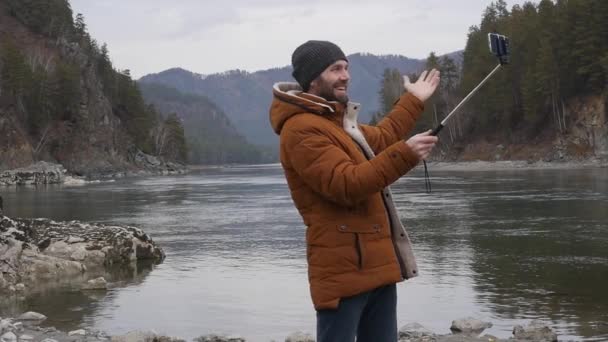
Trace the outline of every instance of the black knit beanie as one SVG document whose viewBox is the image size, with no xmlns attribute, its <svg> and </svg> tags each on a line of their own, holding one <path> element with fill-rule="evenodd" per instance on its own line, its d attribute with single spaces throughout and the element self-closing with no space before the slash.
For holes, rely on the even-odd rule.
<svg viewBox="0 0 608 342">
<path fill-rule="evenodd" d="M 336 45 L 328 41 L 322 41 L 310 40 L 296 48 L 292 55 L 293 76 L 303 89 L 304 91 L 308 91 L 311 82 L 317 78 L 328 66 L 339 60 L 343 60 L 348 61 L 342 50 Z"/>
</svg>

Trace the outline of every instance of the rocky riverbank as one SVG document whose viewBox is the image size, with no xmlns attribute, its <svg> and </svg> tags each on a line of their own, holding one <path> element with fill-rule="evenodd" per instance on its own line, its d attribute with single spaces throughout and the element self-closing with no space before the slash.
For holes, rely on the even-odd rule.
<svg viewBox="0 0 608 342">
<path fill-rule="evenodd" d="M 157 334 L 153 332 L 134 331 L 123 335 L 111 336 L 101 331 L 81 329 L 68 332 L 64 332 L 52 327 L 44 327 L 38 326 L 47 318 L 43 314 L 32 312 L 27 312 L 16 318 L 10 318 L 0 319 L 0 341 L 5 342 L 101 342 L 105 341 L 120 342 L 180 342 L 185 340 L 178 337 L 170 337 Z M 493 326 L 488 322 L 484 322 L 471 318 L 466 318 L 453 321 L 451 326 L 452 334 L 443 335 L 435 334 L 416 322 L 403 326 L 399 331 L 399 342 L 511 342 L 526 341 L 549 342 L 557 341 L 557 335 L 547 326 L 537 321 L 532 321 L 527 327 L 515 326 L 513 330 L 513 337 L 506 339 L 500 339 L 490 335 L 481 335 L 484 329 Z M 237 336 L 225 336 L 212 334 L 198 337 L 193 340 L 197 342 L 247 342 L 245 338 Z M 314 338 L 310 333 L 294 332 L 285 338 L 284 342 L 315 342 Z"/>
<path fill-rule="evenodd" d="M 138 150 L 131 155 L 132 163 L 133 167 L 121 170 L 109 168 L 105 169 L 96 169 L 91 171 L 86 174 L 76 174 L 68 171 L 63 165 L 59 164 L 42 161 L 36 163 L 29 166 L 10 170 L 0 171 L 0 185 L 30 185 L 53 184 L 83 184 L 89 181 L 108 179 L 121 178 L 130 176 L 163 175 L 182 174 L 188 171 L 187 165 L 166 161 L 144 153 Z"/>
<path fill-rule="evenodd" d="M 165 255 L 162 249 L 145 233 L 140 229 L 128 226 L 111 226 L 100 224 L 92 224 L 75 221 L 65 222 L 57 222 L 47 219 L 17 219 L 4 216 L 0 209 L 0 293 L 9 294 L 24 293 L 37 288 L 42 284 L 50 283 L 54 280 L 86 281 L 97 276 L 99 271 L 114 265 L 126 265 L 141 260 L 163 261 Z M 93 284 L 86 283 L 82 286 L 103 286 L 104 281 L 99 280 Z"/>
<path fill-rule="evenodd" d="M 437 161 L 427 162 L 429 169 L 437 171 L 487 171 L 510 170 L 514 170 L 569 169 L 608 168 L 608 161 L 603 161 L 599 159 L 589 159 L 581 161 L 562 161 L 558 162 L 530 161 L 519 160 L 507 161 L 483 161 L 451 162 L 439 162 Z"/>
</svg>

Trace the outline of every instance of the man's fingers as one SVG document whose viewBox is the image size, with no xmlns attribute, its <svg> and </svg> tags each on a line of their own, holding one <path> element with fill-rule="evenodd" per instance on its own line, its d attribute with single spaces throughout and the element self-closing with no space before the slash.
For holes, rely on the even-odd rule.
<svg viewBox="0 0 608 342">
<path fill-rule="evenodd" d="M 424 134 L 426 135 L 418 135 L 415 140 L 418 141 L 426 143 L 433 142 L 437 142 L 438 140 L 439 139 L 435 136 L 428 135 Z"/>
<path fill-rule="evenodd" d="M 423 81 L 424 81 L 428 73 L 427 69 L 426 71 L 425 69 L 421 74 L 417 81 L 418 82 L 422 80 Z"/>
<path fill-rule="evenodd" d="M 435 70 L 435 72 L 432 76 L 432 77 L 430 81 L 431 85 L 435 87 L 439 84 L 440 80 L 440 72 L 437 70 Z"/>
<path fill-rule="evenodd" d="M 423 80 L 426 82 L 430 82 L 431 80 L 434 76 L 437 71 L 437 70 L 433 68 L 433 69 L 430 70 L 427 75 L 425 79 Z"/>
<path fill-rule="evenodd" d="M 408 85 L 412 83 L 411 82 L 408 76 L 406 75 L 404 75 L 403 78 L 404 85 Z"/>
<path fill-rule="evenodd" d="M 428 73 L 426 78 L 422 81 L 426 82 L 430 81 L 431 78 L 435 71 L 435 69 L 431 69 Z"/>
<path fill-rule="evenodd" d="M 439 73 L 440 72 L 436 69 L 432 69 L 428 74 L 424 82 L 431 83 L 438 77 Z"/>
</svg>

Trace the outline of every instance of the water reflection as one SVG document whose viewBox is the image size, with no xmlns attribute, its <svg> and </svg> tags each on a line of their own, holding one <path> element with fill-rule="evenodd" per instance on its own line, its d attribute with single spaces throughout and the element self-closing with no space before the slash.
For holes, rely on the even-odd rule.
<svg viewBox="0 0 608 342">
<path fill-rule="evenodd" d="M 608 338 L 608 297 L 605 291 L 608 279 L 608 213 L 606 209 L 606 182 L 584 182 L 580 179 L 593 181 L 585 173 L 579 176 L 555 171 L 550 178 L 544 173 L 535 173 L 528 177 L 527 182 L 502 185 L 512 193 L 519 192 L 521 196 L 499 196 L 476 203 L 472 207 L 476 216 L 484 219 L 474 224 L 470 242 L 474 250 L 474 281 L 479 303 L 488 303 L 498 317 L 514 319 L 521 317 L 542 319 L 562 328 L 562 332 L 575 336 L 595 337 L 600 340 Z"/>
<path fill-rule="evenodd" d="M 154 269 L 155 265 L 153 261 L 143 260 L 126 265 L 114 266 L 105 270 L 90 272 L 86 278 L 72 278 L 68 280 L 55 280 L 39 284 L 27 284 L 31 294 L 26 297 L 13 297 L 0 299 L 0 317 L 16 317 L 20 314 L 29 311 L 44 313 L 49 318 L 40 325 L 45 326 L 53 326 L 61 330 L 69 331 L 81 327 L 89 329 L 91 327 L 81 324 L 87 316 L 97 315 L 102 301 L 111 301 L 117 292 L 129 287 L 136 287 L 142 284 L 149 273 Z M 103 276 L 109 284 L 110 289 L 106 291 L 95 290 L 91 291 L 83 291 L 79 289 L 81 283 L 87 280 L 99 276 Z"/>
</svg>

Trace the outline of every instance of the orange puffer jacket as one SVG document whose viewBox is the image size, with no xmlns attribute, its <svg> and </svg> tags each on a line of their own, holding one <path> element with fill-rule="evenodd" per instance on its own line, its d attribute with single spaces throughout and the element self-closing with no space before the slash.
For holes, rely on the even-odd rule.
<svg viewBox="0 0 608 342">
<path fill-rule="evenodd" d="M 340 298 L 352 296 L 388 284 L 392 284 L 417 275 L 416 264 L 409 239 L 399 219 L 388 186 L 416 166 L 419 160 L 403 139 L 413 127 L 416 119 L 423 112 L 423 103 L 410 94 L 405 94 L 399 99 L 394 108 L 377 126 L 359 125 L 356 121 L 359 105 L 355 103 L 344 105 L 303 92 L 296 83 L 276 83 L 273 88 L 273 100 L 270 110 L 270 122 L 275 132 L 280 135 L 280 157 L 292 198 L 307 227 L 306 232 L 308 271 L 312 300 L 316 310 L 337 308 Z"/>
</svg>

